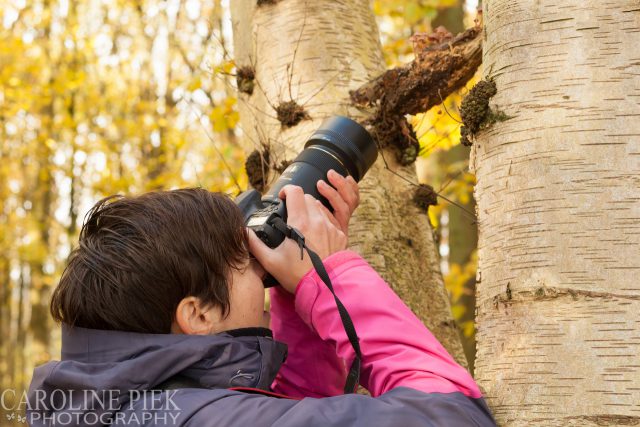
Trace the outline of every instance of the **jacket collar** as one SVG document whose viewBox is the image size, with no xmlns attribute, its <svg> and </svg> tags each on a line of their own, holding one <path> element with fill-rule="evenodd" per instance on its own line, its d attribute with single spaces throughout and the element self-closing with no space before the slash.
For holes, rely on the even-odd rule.
<svg viewBox="0 0 640 427">
<path fill-rule="evenodd" d="M 62 343 L 62 361 L 57 364 L 56 368 L 49 371 L 47 384 L 65 384 L 67 388 L 138 389 L 149 389 L 178 374 L 197 381 L 204 388 L 252 387 L 268 390 L 286 357 L 287 351 L 286 344 L 274 341 L 270 330 L 265 328 L 245 328 L 208 336 L 172 334 L 146 334 L 129 332 L 97 330 L 63 326 Z"/>
</svg>

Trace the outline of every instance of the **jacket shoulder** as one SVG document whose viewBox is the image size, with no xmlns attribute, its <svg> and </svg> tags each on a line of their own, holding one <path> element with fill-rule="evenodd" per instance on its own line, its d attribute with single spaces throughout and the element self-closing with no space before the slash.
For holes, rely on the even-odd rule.
<svg viewBox="0 0 640 427">
<path fill-rule="evenodd" d="M 451 427 L 474 426 L 483 427 L 496 426 L 483 399 L 470 398 L 462 393 L 427 393 L 405 387 L 398 387 L 378 397 L 352 394 L 323 398 L 305 398 L 298 400 L 269 395 L 264 393 L 250 393 L 238 390 L 202 390 L 188 389 L 180 390 L 174 399 L 177 405 L 185 404 L 190 407 L 188 417 L 184 417 L 179 425 L 198 427 L 223 425 L 231 427 L 249 425 L 253 427 L 274 426 L 282 427 L 369 426 L 399 426 L 407 427 L 442 426 Z"/>
</svg>

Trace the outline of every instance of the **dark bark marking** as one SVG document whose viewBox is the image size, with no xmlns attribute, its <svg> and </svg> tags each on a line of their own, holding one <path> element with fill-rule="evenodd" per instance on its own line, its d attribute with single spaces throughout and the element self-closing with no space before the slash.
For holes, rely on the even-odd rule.
<svg viewBox="0 0 640 427">
<path fill-rule="evenodd" d="M 269 170 L 270 154 L 269 149 L 265 148 L 262 152 L 257 150 L 250 153 L 245 162 L 245 168 L 250 184 L 257 190 L 261 192 L 264 191 L 267 180 Z"/>
<path fill-rule="evenodd" d="M 438 204 L 437 195 L 433 187 L 427 184 L 419 184 L 415 189 L 413 197 L 413 201 L 415 205 L 422 209 L 427 213 L 429 206 Z"/>
<path fill-rule="evenodd" d="M 280 103 L 276 108 L 277 118 L 281 124 L 283 128 L 292 127 L 296 125 L 301 121 L 305 119 L 307 120 L 311 118 L 310 116 L 303 107 L 292 100 Z"/>
<path fill-rule="evenodd" d="M 254 88 L 255 72 L 252 66 L 240 66 L 237 70 L 236 77 L 236 81 L 238 89 L 240 92 L 252 95 Z"/>
</svg>

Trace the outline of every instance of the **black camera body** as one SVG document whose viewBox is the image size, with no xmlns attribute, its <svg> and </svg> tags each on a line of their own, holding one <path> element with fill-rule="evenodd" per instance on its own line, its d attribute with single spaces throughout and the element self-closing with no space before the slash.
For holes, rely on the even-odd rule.
<svg viewBox="0 0 640 427">
<path fill-rule="evenodd" d="M 358 123 L 346 117 L 334 116 L 325 121 L 306 143 L 303 150 L 285 170 L 279 178 L 264 195 L 254 189 L 243 192 L 234 200 L 243 213 L 246 226 L 254 230 L 259 238 L 269 247 L 274 248 L 280 245 L 285 238 L 284 234 L 272 226 L 274 218 L 280 218 L 286 222 L 287 216 L 285 203 L 277 196 L 283 186 L 290 184 L 300 186 L 305 194 L 309 194 L 322 202 L 331 212 L 333 207 L 317 190 L 317 181 L 322 180 L 328 183 L 327 173 L 331 168 L 343 176 L 351 175 L 358 183 L 377 159 L 377 147 L 371 135 Z M 265 280 L 265 288 L 278 284 L 271 276 Z"/>
<path fill-rule="evenodd" d="M 284 240 L 285 236 L 271 225 L 274 217 L 280 217 L 286 222 L 287 215 L 285 203 L 280 198 L 268 199 L 264 199 L 258 191 L 254 189 L 246 191 L 239 195 L 236 201 L 243 212 L 245 219 L 245 225 L 254 230 L 257 236 L 269 247 L 274 248 L 278 246 Z"/>
</svg>

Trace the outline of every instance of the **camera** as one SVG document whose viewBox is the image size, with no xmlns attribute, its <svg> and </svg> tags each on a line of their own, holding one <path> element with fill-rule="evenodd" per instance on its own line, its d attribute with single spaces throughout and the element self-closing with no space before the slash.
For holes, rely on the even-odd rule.
<svg viewBox="0 0 640 427">
<path fill-rule="evenodd" d="M 287 184 L 300 186 L 305 194 L 310 194 L 319 201 L 332 212 L 332 206 L 317 190 L 317 181 L 324 180 L 330 185 L 326 174 L 331 168 L 343 176 L 351 175 L 358 183 L 377 159 L 377 148 L 375 142 L 366 129 L 356 122 L 344 116 L 333 116 L 322 123 L 305 144 L 304 149 L 283 172 L 276 182 L 263 195 L 255 189 L 247 190 L 236 197 L 235 201 L 242 212 L 246 226 L 254 230 L 256 234 L 268 247 L 275 248 L 280 245 L 285 238 L 284 234 L 273 226 L 274 218 L 280 218 L 286 222 L 287 216 L 285 203 L 278 197 L 280 190 Z M 274 278 L 269 275 L 264 282 L 265 287 L 278 285 Z"/>
</svg>

